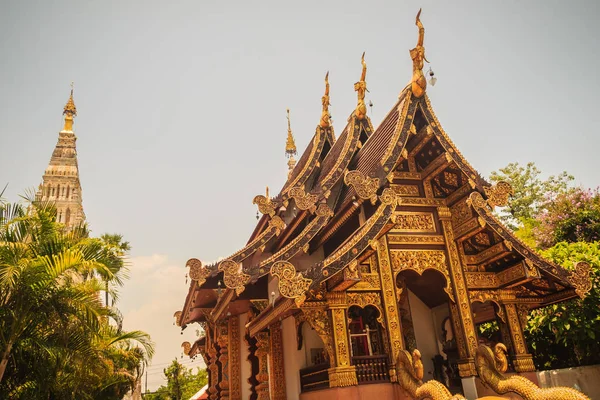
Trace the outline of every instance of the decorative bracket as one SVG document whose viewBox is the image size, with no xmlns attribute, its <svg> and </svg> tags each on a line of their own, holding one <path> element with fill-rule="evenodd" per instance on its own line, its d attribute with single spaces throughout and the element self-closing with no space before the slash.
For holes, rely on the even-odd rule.
<svg viewBox="0 0 600 400">
<path fill-rule="evenodd" d="M 344 183 L 349 186 L 353 187 L 360 198 L 365 200 L 369 199 L 374 206 L 378 198 L 377 197 L 376 193 L 379 188 L 379 178 L 372 178 L 365 176 L 362 172 L 358 170 L 352 171 L 347 171 L 344 177 Z"/>
<path fill-rule="evenodd" d="M 259 195 L 255 196 L 252 203 L 257 205 L 259 210 L 263 214 L 268 215 L 272 217 L 275 215 L 275 209 L 276 205 L 272 201 L 269 196 L 269 189 L 270 188 L 266 187 L 266 195 Z"/>
<path fill-rule="evenodd" d="M 250 279 L 250 275 L 246 274 L 241 271 L 241 265 L 232 260 L 227 259 L 219 263 L 218 270 L 224 272 L 223 281 L 225 286 L 236 291 L 236 293 L 238 296 L 245 290 L 245 286 Z"/>
<path fill-rule="evenodd" d="M 312 280 L 304 277 L 301 273 L 297 273 L 294 265 L 286 261 L 278 261 L 273 264 L 270 274 L 279 278 L 279 291 L 281 295 L 287 298 L 294 299 L 295 302 L 298 308 L 303 304 L 306 298 L 306 293 L 312 282 Z"/>
<path fill-rule="evenodd" d="M 189 276 L 192 281 L 197 281 L 198 286 L 202 286 L 210 275 L 211 271 L 204 267 L 201 261 L 195 258 L 192 258 L 186 262 L 186 267 L 190 268 Z"/>
<path fill-rule="evenodd" d="M 592 288 L 592 281 L 590 278 L 591 266 L 586 262 L 579 262 L 575 264 L 575 269 L 571 273 L 568 279 L 569 281 L 575 288 L 576 293 L 578 294 L 580 298 L 584 299 Z"/>
<path fill-rule="evenodd" d="M 289 190 L 289 196 L 295 200 L 295 203 L 298 209 L 303 210 L 308 210 L 313 214 L 317 208 L 316 203 L 318 199 L 317 195 L 306 193 L 302 187 L 298 186 L 293 188 Z"/>
<path fill-rule="evenodd" d="M 508 204 L 509 197 L 513 195 L 514 191 L 510 183 L 503 181 L 499 181 L 496 185 L 490 186 L 486 186 L 483 188 L 486 195 L 488 197 L 487 204 L 493 209 L 498 206 L 498 207 L 502 207 Z"/>
</svg>

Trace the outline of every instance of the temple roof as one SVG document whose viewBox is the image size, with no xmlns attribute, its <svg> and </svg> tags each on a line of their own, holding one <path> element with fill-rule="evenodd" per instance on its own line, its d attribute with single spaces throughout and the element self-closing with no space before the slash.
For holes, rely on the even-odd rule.
<svg viewBox="0 0 600 400">
<path fill-rule="evenodd" d="M 295 300 L 298 306 L 310 295 L 326 286 L 332 290 L 342 290 L 362 279 L 357 267 L 358 260 L 378 250 L 377 241 L 395 225 L 397 211 L 403 207 L 430 207 L 452 216 L 453 235 L 463 248 L 468 287 L 476 289 L 483 288 L 521 287 L 523 298 L 535 298 L 535 307 L 583 294 L 588 290 L 580 276 L 585 273 L 585 265 L 574 274 L 542 258 L 522 243 L 493 216 L 493 208 L 506 202 L 511 191 L 503 183 L 493 187 L 468 163 L 442 128 L 431 107 L 422 71 L 423 45 L 423 29 L 420 25 L 418 47 L 410 51 L 413 58 L 413 80 L 401 92 L 397 101 L 378 127 L 374 130 L 364 104 L 366 65 L 363 58 L 363 72 L 360 81 L 355 84 L 358 95 L 358 102 L 339 138 L 335 142 L 327 108 L 329 101 L 328 80 L 321 121 L 312 139 L 279 194 L 273 200 L 268 196 L 257 196 L 254 201 L 263 215 L 246 246 L 220 263 L 204 267 L 188 262 L 195 275 L 180 321 L 188 324 L 191 295 L 208 279 L 221 274 L 228 291 L 217 302 L 211 316 L 218 319 L 227 304 L 238 296 L 244 299 L 246 287 L 264 283 L 263 277 L 270 273 L 278 278 L 281 296 Z M 343 227 L 365 201 L 370 201 L 371 208 L 364 221 L 353 227 L 335 242 L 335 247 L 323 255 L 321 260 L 302 266 L 293 260 L 317 249 Z M 279 298 L 277 307 L 283 312 L 290 311 L 290 300 Z M 299 210 L 296 214 L 289 211 L 290 204 Z M 274 313 L 273 309 L 263 311 L 265 315 Z"/>
</svg>

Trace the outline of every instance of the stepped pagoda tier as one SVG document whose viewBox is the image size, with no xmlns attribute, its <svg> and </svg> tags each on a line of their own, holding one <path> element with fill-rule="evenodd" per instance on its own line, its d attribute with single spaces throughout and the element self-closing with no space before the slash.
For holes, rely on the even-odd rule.
<svg viewBox="0 0 600 400">
<path fill-rule="evenodd" d="M 184 352 L 190 356 L 202 355 L 209 371 L 209 399 L 312 399 L 382 395 L 386 398 L 414 398 L 423 378 L 443 393 L 481 394 L 484 390 L 479 380 L 478 347 L 485 339 L 479 336 L 477 326 L 494 320 L 499 326 L 497 341 L 506 344 L 512 371 L 533 377 L 535 369 L 522 332 L 529 310 L 584 295 L 589 291 L 589 266 L 581 262 L 573 273 L 544 259 L 517 239 L 496 217 L 493 210 L 506 204 L 513 190 L 508 183 L 488 184 L 464 158 L 438 122 L 427 95 L 427 84 L 422 71 L 425 58 L 423 26 L 418 17 L 419 41 L 410 54 L 413 61 L 413 76 L 376 130 L 366 114 L 367 67 L 363 53 L 361 76 L 355 85 L 357 104 L 337 140 L 330 122 L 328 80 L 322 102 L 323 110 L 314 135 L 277 196 L 257 195 L 253 201 L 262 215 L 245 246 L 222 261 L 205 266 L 196 258 L 187 261 L 191 283 L 182 310 L 174 315 L 181 329 L 198 322 L 205 332 L 195 343 L 183 343 Z"/>
<path fill-rule="evenodd" d="M 77 113 L 73 97 L 73 88 L 63 112 L 64 118 L 64 127 L 59 133 L 59 137 L 48 166 L 42 178 L 42 182 L 39 186 L 35 196 L 38 201 L 51 201 L 56 204 L 57 212 L 57 222 L 64 224 L 68 230 L 81 225 L 85 220 L 81 195 L 81 187 L 78 168 L 76 145 L 76 137 L 73 131 L 73 120 Z"/>
</svg>

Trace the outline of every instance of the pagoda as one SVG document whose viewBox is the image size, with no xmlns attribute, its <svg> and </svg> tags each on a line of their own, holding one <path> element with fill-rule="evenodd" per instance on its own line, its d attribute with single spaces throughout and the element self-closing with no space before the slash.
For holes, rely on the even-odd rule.
<svg viewBox="0 0 600 400">
<path fill-rule="evenodd" d="M 187 261 L 191 283 L 181 311 L 173 315 L 181 329 L 198 322 L 204 331 L 195 342 L 182 344 L 185 355 L 203 357 L 209 372 L 209 399 L 277 399 L 366 398 L 373 395 L 391 399 L 425 398 L 448 399 L 456 392 L 473 399 L 493 390 L 490 376 L 516 391 L 537 390 L 534 365 L 523 332 L 530 310 L 585 295 L 590 290 L 589 265 L 580 262 L 572 273 L 544 259 L 518 239 L 494 214 L 494 208 L 506 205 L 513 188 L 507 183 L 489 184 L 463 157 L 437 120 L 426 92 L 424 28 L 417 14 L 418 43 L 409 53 L 413 61 L 413 76 L 379 126 L 374 130 L 365 105 L 367 67 L 363 53 L 361 76 L 354 86 L 358 101 L 338 139 L 334 134 L 329 111 L 329 84 L 326 76 L 321 116 L 311 141 L 292 168 L 277 196 L 257 195 L 253 201 L 262 215 L 245 246 L 223 260 L 207 265 L 195 258 Z M 494 355 L 478 332 L 478 325 L 495 321 L 499 329 Z M 289 124 L 286 154 L 293 155 L 296 151 Z M 530 380 L 504 377 L 506 367 Z"/>
<path fill-rule="evenodd" d="M 73 124 L 77 111 L 73 97 L 73 88 L 72 86 L 70 96 L 64 108 L 64 127 L 59 133 L 58 141 L 53 152 L 48 166 L 36 193 L 36 200 L 53 202 L 56 206 L 57 212 L 57 222 L 64 224 L 69 231 L 85 221 L 81 195 L 81 187 L 78 168 L 76 145 L 76 137 L 73 131 Z"/>
</svg>

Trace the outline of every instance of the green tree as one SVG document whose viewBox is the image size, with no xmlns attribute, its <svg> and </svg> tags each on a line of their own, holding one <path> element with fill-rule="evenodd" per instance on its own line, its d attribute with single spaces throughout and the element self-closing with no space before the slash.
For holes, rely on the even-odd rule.
<svg viewBox="0 0 600 400">
<path fill-rule="evenodd" d="M 589 243 L 583 242 L 570 243 L 562 242 L 541 253 L 545 257 L 571 271 L 577 261 L 587 261 L 592 268 L 592 289 L 584 299 L 575 299 L 534 310 L 530 314 L 525 334 L 531 346 L 535 364 L 540 369 L 557 368 L 600 363 L 600 242 Z"/>
<path fill-rule="evenodd" d="M 509 182 L 513 188 L 514 194 L 509 201 L 504 214 L 500 216 L 503 221 L 514 230 L 522 224 L 531 224 L 539 214 L 555 196 L 568 190 L 574 178 L 565 171 L 556 176 L 551 176 L 545 180 L 540 179 L 541 172 L 533 162 L 530 162 L 524 167 L 516 163 L 510 163 L 505 167 L 491 173 L 490 180 L 495 183 L 501 181 Z"/>
<path fill-rule="evenodd" d="M 547 259 L 571 270 L 577 261 L 587 261 L 591 266 L 592 289 L 585 299 L 575 299 L 535 310 L 530 313 L 525 333 L 537 368 L 544 369 L 600 363 L 600 254 L 600 196 L 597 191 L 570 187 L 573 177 L 564 172 L 543 182 L 539 177 L 541 171 L 531 162 L 525 168 L 513 162 L 498 172 L 493 172 L 491 178 L 494 182 L 505 180 L 513 185 L 514 195 L 509 202 L 506 215 L 500 217 L 515 230 L 515 234 Z"/>
<path fill-rule="evenodd" d="M 205 386 L 208 381 L 208 377 L 206 369 L 188 369 L 175 359 L 163 372 L 167 380 L 167 384 L 160 387 L 153 393 L 145 396 L 146 399 L 155 400 L 175 400 L 188 399 Z"/>
<path fill-rule="evenodd" d="M 0 202 L 0 398 L 49 399 L 120 399 L 141 375 L 141 370 L 153 352 L 153 346 L 147 334 L 137 331 L 124 333 L 116 322 L 120 317 L 116 310 L 104 306 L 100 300 L 100 293 L 104 286 L 102 280 L 119 283 L 125 269 L 113 257 L 118 254 L 101 239 L 91 238 L 85 225 L 67 232 L 61 224 L 56 223 L 56 210 L 53 204 L 30 201 L 28 205 Z"/>
</svg>

